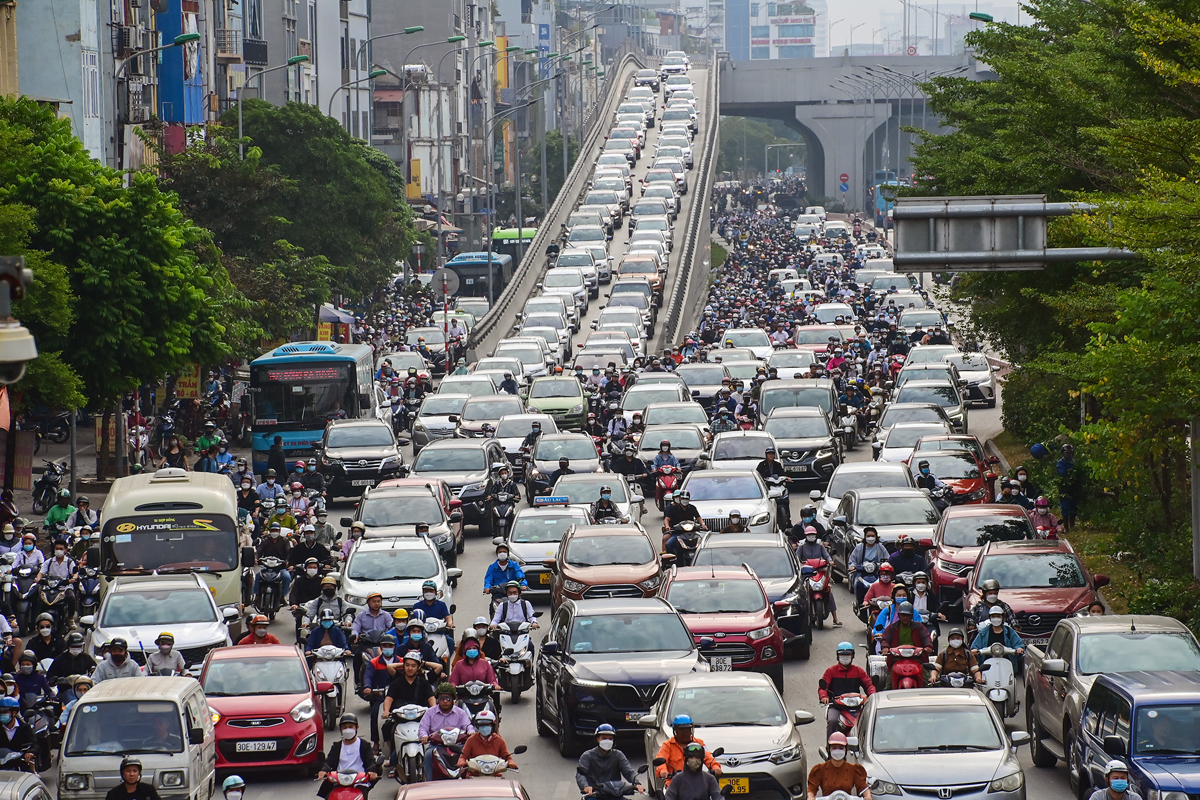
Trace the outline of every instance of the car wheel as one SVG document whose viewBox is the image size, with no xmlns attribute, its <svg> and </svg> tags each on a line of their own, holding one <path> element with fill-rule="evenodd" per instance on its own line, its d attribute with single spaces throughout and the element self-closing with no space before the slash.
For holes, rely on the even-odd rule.
<svg viewBox="0 0 1200 800">
<path fill-rule="evenodd" d="M 794 653 L 795 657 L 804 660 L 809 660 L 811 653 L 812 636 L 811 631 L 794 646 Z"/>
<path fill-rule="evenodd" d="M 763 671 L 774 683 L 779 692 L 782 694 L 784 690 L 784 668 L 781 661 L 779 664 L 768 666 Z"/>
<path fill-rule="evenodd" d="M 465 552 L 465 536 L 461 536 L 458 540 L 456 547 L 456 552 L 460 555 Z"/>
<path fill-rule="evenodd" d="M 458 551 L 457 547 L 452 547 L 450 551 L 444 556 L 444 561 L 447 568 L 451 568 L 456 567 L 458 559 Z"/>
<path fill-rule="evenodd" d="M 1057 758 L 1044 745 L 1042 728 L 1036 720 L 1032 691 L 1027 691 L 1025 703 L 1026 709 L 1026 728 L 1031 737 L 1030 748 L 1031 759 L 1034 765 L 1040 768 L 1047 768 L 1054 767 L 1057 763 Z"/>
<path fill-rule="evenodd" d="M 579 756 L 579 748 L 574 735 L 569 719 L 560 708 L 557 724 L 559 729 L 557 739 L 558 747 L 561 755 L 565 758 L 573 758 Z"/>
</svg>

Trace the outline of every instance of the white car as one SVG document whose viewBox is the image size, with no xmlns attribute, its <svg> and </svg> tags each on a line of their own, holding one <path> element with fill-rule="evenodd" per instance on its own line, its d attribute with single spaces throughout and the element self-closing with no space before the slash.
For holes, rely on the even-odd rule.
<svg viewBox="0 0 1200 800">
<path fill-rule="evenodd" d="M 912 422 L 896 423 L 889 429 L 885 438 L 872 444 L 876 460 L 882 462 L 905 462 L 911 457 L 917 441 L 922 437 L 955 433 L 942 423 Z"/>
<path fill-rule="evenodd" d="M 439 554 L 435 543 L 424 537 L 399 537 L 376 539 L 361 539 L 351 551 L 340 574 L 330 573 L 340 580 L 340 593 L 347 605 L 356 611 L 366 610 L 366 598 L 376 591 L 383 596 L 383 608 L 389 614 L 400 608 L 409 609 L 421 598 L 423 582 L 431 579 L 436 583 L 439 597 L 449 606 L 452 602 L 451 582 L 462 576 L 463 572 L 460 568 L 447 568 Z"/>
<path fill-rule="evenodd" d="M 765 431 L 745 430 L 737 430 L 717 434 L 713 440 L 710 453 L 703 454 L 699 458 L 709 469 L 724 470 L 753 470 L 764 460 L 766 448 L 776 448 L 775 437 Z"/>
<path fill-rule="evenodd" d="M 774 349 L 766 333 L 763 329 L 756 327 L 752 328 L 735 328 L 727 330 L 721 338 L 721 346 L 725 348 L 730 340 L 735 348 L 744 348 L 750 350 L 755 358 L 765 360 L 771 355 Z M 712 355 L 725 355 L 718 350 L 714 350 L 710 355 L 710 360 Z"/>
<path fill-rule="evenodd" d="M 958 370 L 961 379 L 966 381 L 966 403 L 981 403 L 992 409 L 996 406 L 997 400 L 995 369 L 984 354 L 974 352 L 942 355 L 942 360 L 955 366 Z"/>
<path fill-rule="evenodd" d="M 551 496 L 568 497 L 569 506 L 587 511 L 593 503 L 600 499 L 600 488 L 607 485 L 611 491 L 611 499 L 621 515 L 634 524 L 639 524 L 645 510 L 645 501 L 636 484 L 630 485 L 624 475 L 616 473 L 597 472 L 571 474 L 560 477 L 551 489 Z"/>
<path fill-rule="evenodd" d="M 821 206 L 810 206 L 805 209 L 805 215 L 816 215 L 823 224 L 827 219 L 827 213 L 825 208 Z"/>
<path fill-rule="evenodd" d="M 768 489 L 760 475 L 754 470 L 699 470 L 688 473 L 680 489 L 690 493 L 691 503 L 696 507 L 709 530 L 720 531 L 729 524 L 730 511 L 737 510 L 752 533 L 776 533 L 776 520 L 775 505 L 777 496 L 782 496 L 784 489 Z"/>
<path fill-rule="evenodd" d="M 498 393 L 498 387 L 487 374 L 472 373 L 465 375 L 447 375 L 440 382 L 436 394 L 464 394 L 470 396 L 493 395 Z"/>
<path fill-rule="evenodd" d="M 811 502 L 817 505 L 817 519 L 828 530 L 831 524 L 831 518 L 838 507 L 845 493 L 853 489 L 878 488 L 893 488 L 914 487 L 915 483 L 907 466 L 902 463 L 871 462 L 844 462 L 835 469 L 824 494 L 818 489 L 812 490 L 809 495 Z"/>
<path fill-rule="evenodd" d="M 551 295 L 555 294 L 572 298 L 574 304 L 583 315 L 587 315 L 589 304 L 589 289 L 584 273 L 576 268 L 554 268 L 547 271 L 538 287 L 544 295 Z"/>
</svg>

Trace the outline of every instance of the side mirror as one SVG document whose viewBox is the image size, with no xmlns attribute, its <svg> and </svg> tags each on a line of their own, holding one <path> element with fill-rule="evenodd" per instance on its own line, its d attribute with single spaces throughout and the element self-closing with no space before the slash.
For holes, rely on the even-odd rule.
<svg viewBox="0 0 1200 800">
<path fill-rule="evenodd" d="M 996 473 L 988 471 L 985 475 L 985 480 L 989 482 L 995 481 L 999 477 Z"/>
<path fill-rule="evenodd" d="M 816 573 L 816 569 L 806 564 L 801 566 L 801 577 L 810 577 Z"/>
<path fill-rule="evenodd" d="M 350 517 L 343 517 L 339 520 L 342 527 L 349 528 L 353 523 L 353 519 Z"/>
<path fill-rule="evenodd" d="M 1125 757 L 1127 754 L 1127 747 L 1125 743 L 1119 736 L 1113 735 L 1108 735 L 1103 738 L 1102 750 L 1107 754 L 1116 757 Z"/>
<path fill-rule="evenodd" d="M 78 622 L 81 627 L 90 628 L 94 626 L 95 622 L 95 615 L 85 615 L 78 618 Z"/>
<path fill-rule="evenodd" d="M 724 755 L 725 751 L 723 747 L 719 747 L 713 750 L 711 754 L 714 758 L 718 758 Z"/>
<path fill-rule="evenodd" d="M 1042 674 L 1047 676 L 1064 678 L 1069 677 L 1069 670 L 1064 659 L 1045 659 L 1042 663 L 1041 670 Z"/>
<path fill-rule="evenodd" d="M 398 438 L 398 442 L 401 447 L 405 447 L 411 445 L 411 439 L 407 438 Z"/>
<path fill-rule="evenodd" d="M 802 709 L 794 710 L 794 725 L 805 725 L 813 723 L 815 721 L 815 717 L 812 713 Z"/>
<path fill-rule="evenodd" d="M 823 498 L 823 493 L 819 490 L 812 490 L 809 494 L 810 501 L 814 503 L 820 502 Z"/>
<path fill-rule="evenodd" d="M 1031 735 L 1025 731 L 1015 731 L 1010 734 L 1010 741 L 1013 747 L 1029 744 L 1031 740 Z"/>
<path fill-rule="evenodd" d="M 360 393 L 358 396 L 360 410 L 369 410 L 371 406 L 371 399 L 369 394 L 365 393 Z"/>
<path fill-rule="evenodd" d="M 768 491 L 769 498 L 774 499 L 778 499 L 783 497 L 785 490 L 783 487 L 771 487 Z"/>
<path fill-rule="evenodd" d="M 715 646 L 715 638 L 706 636 L 700 638 L 699 645 L 699 649 L 707 649 L 711 648 Z"/>
<path fill-rule="evenodd" d="M 455 509 L 450 513 L 449 518 L 450 523 L 457 523 L 463 521 L 463 514 L 461 510 Z"/>
<path fill-rule="evenodd" d="M 253 547 L 242 547 L 241 551 L 240 562 L 242 567 L 248 569 L 254 567 L 255 557 L 255 552 Z M 92 563 L 89 556 L 88 562 Z"/>
<path fill-rule="evenodd" d="M 452 414 L 447 417 L 448 422 L 455 423 L 459 422 L 459 415 Z"/>
<path fill-rule="evenodd" d="M 551 641 L 547 641 L 542 643 L 541 649 L 543 654 L 553 656 L 560 654 L 559 643 Z"/>
<path fill-rule="evenodd" d="M 664 566 L 673 566 L 677 558 L 676 554 L 670 553 L 665 553 L 660 556 L 662 562 Z"/>
<path fill-rule="evenodd" d="M 86 561 L 89 566 L 99 566 L 101 562 L 100 548 L 97 544 L 88 548 L 86 552 Z"/>
<path fill-rule="evenodd" d="M 227 624 L 240 616 L 237 608 L 231 607 L 225 607 L 222 611 L 222 615 Z"/>
<path fill-rule="evenodd" d="M 648 728 L 655 728 L 658 724 L 658 718 L 654 715 L 646 715 L 637 720 L 638 726 Z"/>
<path fill-rule="evenodd" d="M 992 464 L 996 464 L 1000 463 L 999 457 L 995 456 L 989 456 L 987 459 L 987 463 Z"/>
<path fill-rule="evenodd" d="M 504 537 L 493 537 L 492 542 L 493 546 L 497 546 L 505 543 Z"/>
<path fill-rule="evenodd" d="M 333 682 L 322 681 L 317 683 L 317 692 L 321 694 L 328 694 L 334 691 L 335 687 Z"/>
<path fill-rule="evenodd" d="M 189 744 L 196 745 L 200 745 L 204 743 L 204 729 L 201 727 L 192 727 L 194 728 L 189 728 L 188 735 Z"/>
<path fill-rule="evenodd" d="M 966 577 L 955 577 L 951 582 L 954 587 L 961 589 L 966 589 L 968 585 L 968 581 Z"/>
<path fill-rule="evenodd" d="M 831 518 L 831 523 L 836 526 L 841 527 L 845 527 L 848 523 L 847 519 L 844 515 L 840 515 Z"/>
<path fill-rule="evenodd" d="M 1096 589 L 1101 588 L 1110 584 L 1110 578 L 1106 575 L 1099 574 L 1094 576 L 1094 585 Z"/>
<path fill-rule="evenodd" d="M 462 577 L 464 573 L 461 568 L 454 567 L 447 569 L 447 577 L 452 580 L 457 579 Z"/>
<path fill-rule="evenodd" d="M 551 558 L 547 559 L 544 559 L 542 563 L 543 567 L 551 571 L 556 571 L 557 563 L 555 559 Z"/>
<path fill-rule="evenodd" d="M 925 547 L 934 547 L 934 542 L 932 538 L 923 538 L 918 541 L 920 546 Z"/>
</svg>

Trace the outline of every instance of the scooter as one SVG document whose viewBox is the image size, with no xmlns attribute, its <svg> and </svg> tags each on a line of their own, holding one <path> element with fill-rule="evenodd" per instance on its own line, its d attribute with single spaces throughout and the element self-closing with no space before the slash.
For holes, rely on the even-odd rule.
<svg viewBox="0 0 1200 800">
<path fill-rule="evenodd" d="M 365 773 L 358 773 L 348 771 L 333 773 L 326 777 L 326 781 L 332 783 L 333 787 L 327 796 L 327 800 L 362 800 L 371 785 L 369 776 Z"/>
<path fill-rule="evenodd" d="M 837 723 L 837 730 L 845 734 L 850 735 L 857 722 L 862 704 L 866 701 L 866 697 L 859 693 L 848 693 L 831 698 L 831 704 L 840 711 Z"/>
<path fill-rule="evenodd" d="M 39 582 L 38 596 L 39 602 L 39 614 L 43 612 L 50 613 L 54 619 L 56 632 L 60 636 L 65 636 L 67 627 L 73 614 L 73 609 L 70 608 L 67 593 L 71 588 L 71 583 L 67 580 L 49 575 Z"/>
<path fill-rule="evenodd" d="M 961 672 L 953 672 L 941 676 L 939 680 L 940 685 L 953 688 L 961 688 L 973 685 L 971 676 Z"/>
<path fill-rule="evenodd" d="M 672 527 L 671 532 L 675 538 L 674 542 L 670 551 L 675 557 L 674 566 L 683 567 L 688 567 L 693 565 L 700 538 L 695 520 L 684 520 Z"/>
<path fill-rule="evenodd" d="M 0 749 L 0 771 L 17 771 L 34 773 L 37 770 L 25 758 L 25 753 L 18 750 L 5 749 Z"/>
<path fill-rule="evenodd" d="M 922 649 L 912 646 L 903 646 L 890 649 L 895 658 L 891 668 L 892 680 L 891 684 L 893 689 L 904 689 L 921 688 L 925 686 L 924 671 L 928 665 L 927 660 L 922 660 L 920 654 Z"/>
<path fill-rule="evenodd" d="M 258 562 L 260 566 L 259 581 L 260 586 L 258 595 L 254 600 L 255 607 L 273 621 L 284 601 L 282 594 L 283 571 L 286 567 L 286 562 L 281 558 L 274 556 L 262 556 Z"/>
<path fill-rule="evenodd" d="M 515 504 L 518 499 L 517 495 L 506 492 L 498 492 L 494 497 L 492 505 L 493 528 L 492 530 L 493 536 L 507 539 L 507 535 L 515 516 Z"/>
<path fill-rule="evenodd" d="M 998 713 L 1004 718 L 1010 718 L 1016 716 L 1020 704 L 1015 695 L 1015 672 L 1009 657 L 1017 654 L 1014 649 L 1006 647 L 1001 643 L 996 643 L 979 652 L 979 656 L 986 656 L 982 665 L 984 680 L 983 688 Z"/>
<path fill-rule="evenodd" d="M 486 776 L 491 777 L 501 777 L 509 768 L 506 759 L 490 755 L 481 755 L 468 760 L 466 767 L 470 777 Z M 527 751 L 527 746 L 519 745 L 511 751 L 512 755 L 519 755 Z"/>
<path fill-rule="evenodd" d="M 433 774 L 428 776 L 428 780 L 450 780 L 457 779 L 463 776 L 463 770 L 457 766 L 458 758 L 461 754 L 464 745 L 458 743 L 460 739 L 465 739 L 464 732 L 457 728 L 452 729 L 441 729 L 430 736 L 430 743 L 433 747 Z"/>
<path fill-rule="evenodd" d="M 48 461 L 44 461 L 45 469 L 35 484 L 32 490 L 32 509 L 34 514 L 44 514 L 55 504 L 61 484 L 68 471 L 64 462 Z"/>
<path fill-rule="evenodd" d="M 497 679 L 502 689 L 509 692 L 513 703 L 518 700 L 523 692 L 531 688 L 533 684 L 532 654 L 530 639 L 530 624 L 526 622 L 511 622 L 501 625 L 498 631 L 502 655 L 498 662 Z"/>
<path fill-rule="evenodd" d="M 397 782 L 404 784 L 415 783 L 424 781 L 424 751 L 419 739 L 419 730 L 421 719 L 429 708 L 420 705 L 409 704 L 393 710 L 390 715 L 394 724 L 393 733 L 393 748 Z"/>
<path fill-rule="evenodd" d="M 457 697 L 456 704 L 465 710 L 472 719 L 480 712 L 487 709 L 496 714 L 499 720 L 499 712 L 492 697 L 493 687 L 485 682 L 476 680 L 465 683 L 457 687 Z"/>
<path fill-rule="evenodd" d="M 654 473 L 656 477 L 656 504 L 659 511 L 666 511 L 664 496 L 669 492 L 674 492 L 680 481 L 680 469 L 668 464 L 663 466 Z"/>
<path fill-rule="evenodd" d="M 52 764 L 52 749 L 57 746 L 57 721 L 61 712 L 61 705 L 54 698 L 42 698 L 33 702 L 28 710 L 23 713 L 24 722 L 29 725 L 34 735 L 35 745 L 34 749 L 37 771 L 41 772 L 50 768 Z"/>
<path fill-rule="evenodd" d="M 858 419 L 856 414 L 850 411 L 848 406 L 843 404 L 839 408 L 839 413 L 838 432 L 842 440 L 843 447 L 847 451 L 852 450 L 857 442 L 858 432 Z"/>
<path fill-rule="evenodd" d="M 822 558 L 806 560 L 802 566 L 802 574 L 808 573 L 805 582 L 808 593 L 811 618 L 820 630 L 824 628 L 826 618 L 829 614 L 828 603 L 831 589 L 829 572 L 830 563 Z"/>
<path fill-rule="evenodd" d="M 447 640 L 447 635 L 453 640 L 454 628 L 445 625 L 444 620 L 437 618 L 425 618 L 426 634 L 437 656 L 448 668 L 451 646 Z"/>
<path fill-rule="evenodd" d="M 25 564 L 15 568 L 12 595 L 13 600 L 12 607 L 22 631 L 29 632 L 35 628 L 36 607 L 35 594 L 38 588 L 38 567 L 30 564 Z"/>
<path fill-rule="evenodd" d="M 791 479 L 781 475 L 771 475 L 766 481 L 769 489 L 780 489 L 782 493 L 776 498 L 777 521 L 782 531 L 789 531 L 792 526 L 790 511 L 790 497 L 787 486 Z"/>
<path fill-rule="evenodd" d="M 618 800 L 634 794 L 635 785 L 622 780 L 603 782 L 596 786 L 592 786 L 593 792 L 590 796 L 584 795 L 581 800 L 601 800 L 605 797 L 609 800 Z M 648 773 L 650 765 L 643 765 L 635 771 L 639 775 Z M 666 763 L 665 759 L 658 758 L 653 762 L 655 767 Z"/>
<path fill-rule="evenodd" d="M 882 562 L 868 561 L 864 561 L 860 571 L 856 571 L 853 589 L 857 606 L 861 608 L 866 593 L 869 589 L 871 585 L 878 581 L 878 565 Z"/>
<path fill-rule="evenodd" d="M 315 660 L 312 667 L 314 683 L 323 682 L 333 683 L 333 689 L 322 696 L 322 715 L 326 730 L 335 730 L 338 720 L 345 709 L 346 697 L 347 669 L 344 659 L 353 654 L 334 645 L 325 645 L 314 651 Z"/>
</svg>

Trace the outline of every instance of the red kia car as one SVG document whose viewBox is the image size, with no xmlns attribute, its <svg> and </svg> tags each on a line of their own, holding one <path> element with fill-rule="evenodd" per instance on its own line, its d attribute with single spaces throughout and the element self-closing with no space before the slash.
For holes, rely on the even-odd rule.
<svg viewBox="0 0 1200 800">
<path fill-rule="evenodd" d="M 214 718 L 217 744 L 217 770 L 256 768 L 300 767 L 314 773 L 323 754 L 323 725 L 320 711 L 323 692 L 332 690 L 332 685 L 314 684 L 301 650 L 293 645 L 256 645 L 219 648 L 209 652 L 200 680 Z"/>
<path fill-rule="evenodd" d="M 973 452 L 965 450 L 941 450 L 911 455 L 907 462 L 915 481 L 920 474 L 918 465 L 923 461 L 929 461 L 931 474 L 950 486 L 965 504 L 974 504 L 986 503 L 992 499 L 990 488 L 998 476 L 989 471 Z"/>
<path fill-rule="evenodd" d="M 1023 508 L 1017 505 L 1003 504 L 975 504 L 949 507 L 945 510 L 934 532 L 932 545 L 926 552 L 934 593 L 940 603 L 961 601 L 962 588 L 954 584 L 955 580 L 964 576 L 973 568 L 983 547 L 990 542 L 1035 539 L 1035 533 Z"/>
<path fill-rule="evenodd" d="M 1104 575 L 1092 576 L 1085 568 L 1067 540 L 991 542 L 984 546 L 969 577 L 955 579 L 966 588 L 966 609 L 973 608 L 982 598 L 981 584 L 988 579 L 997 580 L 1000 586 L 999 598 L 1011 606 L 1016 617 L 1017 630 L 1026 643 L 1044 648 L 1057 622 L 1085 608 L 1098 599 L 1096 590 L 1109 584 L 1109 578 Z"/>
<path fill-rule="evenodd" d="M 716 643 L 703 651 L 713 671 L 754 670 L 768 674 L 782 692 L 783 680 L 783 637 L 761 583 L 750 568 L 712 567 L 689 567 L 670 570 L 659 595 L 677 610 L 698 644 L 707 636 Z"/>
</svg>

